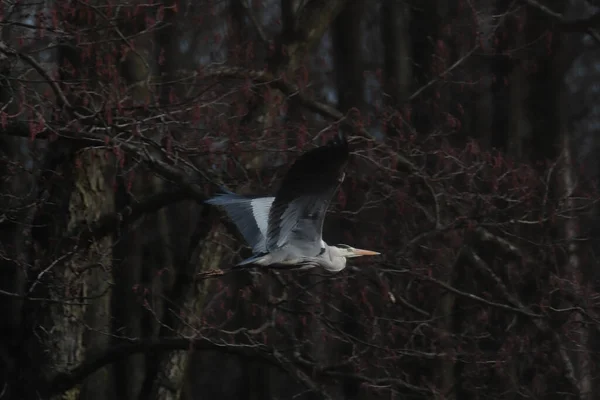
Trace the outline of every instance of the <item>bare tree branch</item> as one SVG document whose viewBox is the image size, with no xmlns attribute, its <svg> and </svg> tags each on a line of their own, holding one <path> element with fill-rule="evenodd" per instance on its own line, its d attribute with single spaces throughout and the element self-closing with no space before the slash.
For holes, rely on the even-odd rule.
<svg viewBox="0 0 600 400">
<path fill-rule="evenodd" d="M 32 57 L 26 54 L 20 52 L 7 46 L 4 42 L 0 41 L 0 52 L 8 56 L 17 58 L 22 60 L 28 64 L 45 79 L 52 89 L 59 101 L 59 105 L 64 106 L 68 109 L 72 109 L 71 105 L 61 89 L 58 84 L 38 62 Z"/>
<path fill-rule="evenodd" d="M 82 382 L 85 378 L 104 366 L 118 361 L 137 353 L 169 351 L 184 351 L 188 350 L 203 351 L 214 350 L 241 357 L 262 360 L 282 370 L 281 364 L 265 349 L 256 345 L 233 345 L 216 343 L 206 339 L 168 338 L 157 338 L 155 339 L 141 339 L 112 347 L 98 356 L 85 360 L 82 364 L 67 372 L 59 373 L 47 379 L 43 387 L 45 395 L 49 395 L 61 393 Z"/>
<path fill-rule="evenodd" d="M 503 250 L 504 252 L 512 254 L 517 257 L 524 259 L 525 257 L 521 249 L 509 241 L 503 238 L 492 233 L 488 230 L 481 227 L 477 227 L 474 231 L 477 236 L 479 240 L 486 242 L 491 242 L 495 244 Z"/>
<path fill-rule="evenodd" d="M 252 9 L 252 5 L 250 0 L 238 0 L 242 6 L 246 11 L 256 30 L 260 38 L 263 43 L 267 43 L 269 39 L 268 38 L 261 23 L 257 18 L 253 10 Z"/>
<path fill-rule="evenodd" d="M 541 331 L 550 334 L 553 339 L 558 350 L 565 369 L 566 377 L 576 391 L 578 399 L 583 399 L 581 386 L 577 378 L 574 367 L 570 359 L 566 349 L 560 336 L 549 327 L 546 321 L 536 317 L 533 321 L 536 327 Z M 530 314 L 531 312 L 515 295 L 511 294 L 506 286 L 502 281 L 479 255 L 471 249 L 467 247 L 466 254 L 472 264 L 488 274 L 496 283 L 505 298 L 518 308 L 524 314 Z"/>
<path fill-rule="evenodd" d="M 458 295 L 495 308 L 501 309 L 523 315 L 528 317 L 537 319 L 546 317 L 542 315 L 534 313 L 529 310 L 522 308 L 518 308 L 505 304 L 495 302 L 487 300 L 481 297 L 471 293 L 462 291 L 453 287 L 442 281 L 432 277 L 425 277 L 416 275 L 421 279 L 431 282 L 454 294 Z"/>
<path fill-rule="evenodd" d="M 365 128 L 355 126 L 351 119 L 331 105 L 317 101 L 302 93 L 299 87 L 292 83 L 265 71 L 256 71 L 243 68 L 233 67 L 221 67 L 203 71 L 203 77 L 226 77 L 240 79 L 251 79 L 263 83 L 269 84 L 279 89 L 285 94 L 289 96 L 291 101 L 297 101 L 308 109 L 325 117 L 333 119 L 337 122 L 359 132 L 366 138 L 373 139 L 372 135 Z M 402 166 L 409 172 L 422 176 L 422 171 L 405 156 L 394 151 L 393 153 L 398 165 Z"/>
<path fill-rule="evenodd" d="M 327 394 L 313 381 L 314 377 L 327 378 L 346 378 L 373 385 L 384 386 L 395 386 L 412 390 L 418 392 L 427 392 L 424 388 L 416 386 L 397 378 L 372 378 L 365 375 L 343 371 L 335 367 L 321 367 L 296 354 L 292 363 L 282 352 L 257 344 L 247 345 L 220 343 L 205 339 L 171 338 L 156 338 L 152 339 L 139 339 L 126 343 L 114 346 L 98 356 L 87 359 L 80 365 L 67 372 L 58 373 L 50 377 L 42 383 L 41 391 L 45 395 L 54 395 L 64 392 L 80 383 L 87 377 L 104 366 L 118 361 L 137 353 L 142 353 L 172 351 L 217 351 L 235 356 L 264 362 L 288 373 L 311 390 L 321 394 L 327 398 Z"/>
<path fill-rule="evenodd" d="M 553 19 L 559 23 L 561 30 L 568 32 L 583 32 L 587 33 L 600 45 L 600 35 L 596 28 L 600 22 L 600 13 L 597 13 L 590 17 L 585 19 L 570 21 L 566 19 L 563 15 L 552 10 L 548 7 L 536 0 L 522 0 L 528 5 L 540 11 Z"/>
<path fill-rule="evenodd" d="M 189 198 L 187 190 L 179 189 L 153 195 L 139 202 L 125 208 L 118 212 L 104 215 L 90 225 L 83 221 L 76 227 L 69 232 L 65 234 L 65 238 L 80 244 L 85 243 L 92 239 L 97 239 L 113 232 L 117 230 L 122 223 L 131 223 L 145 215 L 155 212 L 162 208 L 171 204 L 179 202 Z"/>
<path fill-rule="evenodd" d="M 446 70 L 441 74 L 432 79 L 427 83 L 414 92 L 408 99 L 408 101 L 412 101 L 427 89 L 433 85 L 441 79 L 444 76 L 448 74 L 462 64 L 476 52 L 479 49 L 479 45 L 476 45 L 459 59 L 454 63 Z"/>
</svg>

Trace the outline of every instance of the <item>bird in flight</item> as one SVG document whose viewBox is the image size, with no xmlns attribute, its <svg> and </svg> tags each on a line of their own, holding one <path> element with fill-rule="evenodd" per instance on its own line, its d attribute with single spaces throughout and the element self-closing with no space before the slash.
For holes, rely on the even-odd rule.
<svg viewBox="0 0 600 400">
<path fill-rule="evenodd" d="M 341 133 L 323 146 L 310 150 L 297 159 L 285 176 L 279 189 L 274 197 L 246 197 L 227 191 L 206 201 L 210 205 L 222 206 L 252 249 L 253 256 L 240 262 L 237 266 L 255 265 L 304 270 L 320 266 L 330 272 L 338 272 L 344 269 L 348 258 L 381 254 L 370 250 L 357 249 L 343 244 L 331 246 L 323 241 L 322 232 L 325 216 L 332 198 L 345 176 L 343 170 L 349 158 L 349 151 L 347 139 Z"/>
</svg>

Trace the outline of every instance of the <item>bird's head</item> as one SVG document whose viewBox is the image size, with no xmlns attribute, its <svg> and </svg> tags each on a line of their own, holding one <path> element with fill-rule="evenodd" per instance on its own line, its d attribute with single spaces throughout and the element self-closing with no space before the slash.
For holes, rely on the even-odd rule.
<svg viewBox="0 0 600 400">
<path fill-rule="evenodd" d="M 370 256 L 379 255 L 380 253 L 373 251 L 361 249 L 357 249 L 347 245 L 343 244 L 339 244 L 334 246 L 339 253 L 340 256 L 347 258 L 353 258 L 363 256 Z"/>
</svg>

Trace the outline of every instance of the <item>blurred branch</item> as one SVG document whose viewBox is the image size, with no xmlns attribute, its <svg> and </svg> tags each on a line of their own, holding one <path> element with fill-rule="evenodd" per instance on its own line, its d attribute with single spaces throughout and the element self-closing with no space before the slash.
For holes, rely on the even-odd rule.
<svg viewBox="0 0 600 400">
<path fill-rule="evenodd" d="M 274 355 L 280 362 L 283 368 L 288 369 L 290 374 L 294 375 L 297 380 L 301 382 L 307 387 L 314 392 L 322 395 L 326 399 L 333 399 L 322 389 L 313 381 L 314 375 L 313 373 L 312 377 L 305 373 L 280 352 L 276 351 L 275 350 Z"/>
<path fill-rule="evenodd" d="M 299 87 L 293 83 L 284 80 L 280 77 L 265 71 L 258 71 L 237 67 L 221 67 L 219 68 L 213 68 L 203 71 L 203 77 L 209 78 L 214 77 L 226 77 L 240 79 L 250 79 L 262 83 L 269 84 L 279 89 L 285 94 L 289 96 L 291 101 L 296 101 L 310 110 L 322 116 L 336 120 L 336 122 L 358 131 L 366 138 L 373 139 L 372 135 L 364 127 L 357 127 L 353 122 L 351 118 L 341 112 L 334 106 L 320 102 L 302 93 Z M 404 155 L 394 152 L 397 164 L 402 166 L 409 172 L 422 176 L 422 172 L 417 166 L 407 159 Z"/>
<path fill-rule="evenodd" d="M 285 37 L 292 36 L 295 29 L 295 16 L 298 11 L 302 8 L 298 6 L 294 0 L 280 0 L 281 13 L 282 27 L 281 35 Z"/>
<path fill-rule="evenodd" d="M 495 302 L 487 300 L 481 297 L 471 293 L 462 291 L 453 287 L 442 281 L 432 277 L 425 277 L 420 275 L 416 275 L 419 279 L 423 279 L 433 283 L 452 293 L 453 293 L 462 297 L 468 298 L 495 308 L 502 309 L 506 311 L 510 311 L 518 314 L 535 319 L 544 318 L 543 315 L 534 313 L 529 310 L 523 308 L 515 307 L 505 304 Z"/>
<path fill-rule="evenodd" d="M 515 245 L 511 243 L 511 242 L 492 233 L 486 229 L 481 227 L 477 227 L 474 231 L 479 240 L 486 242 L 490 242 L 495 244 L 499 247 L 506 253 L 510 253 L 519 258 L 524 259 L 525 257 L 521 250 Z"/>
<path fill-rule="evenodd" d="M 344 364 L 332 366 L 325 365 L 319 366 L 298 353 L 294 353 L 294 358 L 296 362 L 308 369 L 313 377 L 322 377 L 338 379 L 341 378 L 348 379 L 371 385 L 380 387 L 387 386 L 395 386 L 401 388 L 408 389 L 416 393 L 428 393 L 428 391 L 422 387 L 415 386 L 397 377 L 383 378 L 373 378 L 357 373 L 350 372 L 347 364 Z"/>
<path fill-rule="evenodd" d="M 596 29 L 597 26 L 600 25 L 600 13 L 597 13 L 588 18 L 569 21 L 563 15 L 552 10 L 548 7 L 535 0 L 522 0 L 527 4 L 555 20 L 559 25 L 561 30 L 567 32 L 583 32 L 587 33 L 600 45 L 600 35 Z"/>
<path fill-rule="evenodd" d="M 142 201 L 126 207 L 120 211 L 101 216 L 94 223 L 89 224 L 84 221 L 79 224 L 64 236 L 70 240 L 73 240 L 79 243 L 85 243 L 93 239 L 98 239 L 117 230 L 120 225 L 124 223 L 131 223 L 142 217 L 143 215 L 155 212 L 166 206 L 189 198 L 187 191 L 180 189 L 168 191 L 150 196 Z"/>
<path fill-rule="evenodd" d="M 251 0 L 238 0 L 242 7 L 245 9 L 248 16 L 252 22 L 262 42 L 266 43 L 268 42 L 268 38 L 261 23 L 260 23 L 252 9 Z"/>
<path fill-rule="evenodd" d="M 577 392 L 577 398 L 582 399 L 582 388 L 576 376 L 575 370 L 560 336 L 548 326 L 547 322 L 539 318 L 534 318 L 533 322 L 540 331 L 551 335 L 557 347 L 565 369 L 565 376 Z M 511 294 L 506 286 L 501 279 L 479 255 L 472 249 L 468 247 L 465 250 L 466 255 L 473 265 L 489 275 L 495 282 L 505 298 L 520 310 L 522 314 L 532 314 L 529 308 L 524 305 L 515 295 Z"/>
<path fill-rule="evenodd" d="M 83 133 L 76 137 L 68 138 L 74 140 L 82 140 L 99 145 L 100 143 L 108 148 L 115 147 L 120 149 L 131 155 L 136 156 L 145 164 L 164 178 L 173 182 L 180 186 L 190 197 L 202 203 L 206 198 L 204 191 L 199 188 L 198 183 L 213 183 L 203 172 L 197 169 L 193 170 L 200 176 L 193 177 L 191 171 L 187 171 L 183 168 L 174 166 L 163 160 L 165 151 L 162 146 L 155 142 L 145 139 L 146 143 L 134 140 L 130 137 L 117 138 L 99 134 L 89 133 Z M 146 144 L 150 144 L 151 141 L 153 145 L 153 150 L 159 149 L 163 152 L 159 155 L 155 150 L 151 153 Z"/>
<path fill-rule="evenodd" d="M 371 378 L 365 375 L 356 373 L 350 373 L 338 371 L 326 371 L 321 373 L 323 375 L 332 378 L 341 378 L 353 380 L 378 387 L 391 386 L 395 386 L 401 388 L 408 389 L 416 393 L 431 393 L 422 387 L 418 387 L 398 378 Z"/>
<path fill-rule="evenodd" d="M 549 16 L 553 17 L 555 19 L 563 21 L 563 15 L 559 13 L 555 12 L 546 6 L 542 4 L 535 0 L 524 0 L 527 4 L 541 11 Z"/>
<path fill-rule="evenodd" d="M 395 303 L 397 299 L 402 304 L 408 308 L 421 315 L 427 318 L 431 318 L 431 315 L 427 312 L 409 302 L 402 296 L 398 294 L 394 295 L 391 291 L 390 293 L 393 297 L 391 302 Z"/>
<path fill-rule="evenodd" d="M 60 138 L 79 144 L 81 148 L 86 147 L 104 147 L 108 149 L 117 148 L 121 149 L 130 155 L 136 157 L 161 176 L 179 185 L 190 197 L 202 202 L 206 199 L 204 192 L 198 187 L 197 183 L 214 183 L 201 171 L 194 169 L 196 176 L 192 176 L 191 171 L 187 171 L 180 167 L 174 166 L 163 160 L 164 151 L 158 155 L 156 149 L 164 150 L 161 145 L 146 138 L 144 143 L 129 136 L 118 137 L 112 137 L 102 134 L 83 132 L 64 131 L 59 133 Z M 24 122 L 16 122 L 7 125 L 4 129 L 0 129 L 0 134 L 22 137 L 30 137 L 29 126 Z M 46 139 L 58 133 L 46 129 L 36 134 L 36 139 Z M 152 155 L 148 149 L 152 145 Z"/>
<path fill-rule="evenodd" d="M 203 202 L 206 198 L 203 190 L 197 184 L 211 182 L 209 178 L 200 171 L 196 170 L 201 179 L 182 168 L 173 166 L 159 158 L 164 155 L 153 150 L 154 156 L 148 149 L 149 144 L 129 138 L 112 138 L 99 134 L 70 132 L 59 137 L 72 141 L 82 147 L 89 146 L 121 149 L 143 162 L 162 177 L 173 182 L 178 185 L 179 189 L 169 192 L 162 193 L 152 196 L 137 204 L 126 208 L 119 212 L 102 216 L 91 225 L 81 223 L 74 229 L 66 234 L 65 250 L 75 244 L 87 243 L 93 238 L 99 238 L 113 231 L 124 221 L 131 222 L 146 214 L 156 211 L 169 204 L 188 198 L 192 198 L 199 202 Z M 27 123 L 10 123 L 5 129 L 0 131 L 7 135 L 25 137 L 30 135 Z M 51 132 L 47 130 L 36 135 L 36 139 L 46 139 Z M 160 144 L 153 147 L 160 147 Z"/>
<path fill-rule="evenodd" d="M 276 47 L 275 57 L 270 61 L 271 71 L 293 71 L 297 69 L 312 47 L 316 45 L 322 37 L 333 21 L 342 10 L 346 4 L 348 0 L 308 0 L 297 11 L 295 15 L 293 26 L 286 26 L 286 34 L 279 37 Z"/>
<path fill-rule="evenodd" d="M 430 87 L 434 84 L 439 81 L 439 79 L 447 75 L 459 66 L 465 61 L 472 55 L 473 55 L 476 50 L 479 49 L 479 45 L 476 45 L 462 57 L 454 63 L 447 69 L 414 92 L 408 99 L 408 101 L 412 101 L 424 91 Z"/>
<path fill-rule="evenodd" d="M 61 89 L 57 83 L 48 73 L 33 57 L 29 56 L 7 46 L 4 42 L 0 41 L 0 52 L 4 55 L 20 59 L 27 63 L 49 84 L 59 101 L 59 105 L 64 106 L 68 109 L 72 109 L 71 105 Z"/>
<path fill-rule="evenodd" d="M 321 37 L 327 28 L 330 22 L 333 21 L 346 5 L 349 0 L 306 0 L 296 11 L 296 23 L 295 27 L 300 37 L 309 42 L 313 42 Z"/>
<path fill-rule="evenodd" d="M 542 318 L 542 315 L 533 313 L 525 306 L 515 296 L 511 294 L 506 286 L 499 276 L 493 272 L 493 271 L 485 261 L 471 248 L 467 246 L 465 249 L 465 253 L 470 262 L 491 277 L 499 288 L 506 299 L 520 310 L 523 315 L 531 316 L 537 318 Z"/>
<path fill-rule="evenodd" d="M 217 351 L 247 359 L 262 361 L 290 374 L 309 389 L 318 393 L 326 398 L 330 397 L 313 381 L 314 377 L 335 379 L 345 378 L 377 386 L 396 386 L 420 393 L 427 392 L 424 388 L 412 385 L 405 381 L 398 378 L 372 378 L 365 375 L 349 372 L 343 367 L 324 367 L 312 362 L 298 354 L 294 354 L 293 361 L 277 350 L 267 349 L 263 344 L 246 345 L 219 343 L 206 339 L 170 338 L 137 339 L 127 343 L 117 345 L 94 357 L 90 357 L 78 366 L 67 372 L 58 373 L 46 379 L 42 387 L 42 393 L 47 396 L 62 393 L 77 385 L 96 371 L 105 366 L 119 361 L 134 354 L 167 351 Z"/>
<path fill-rule="evenodd" d="M 82 382 L 85 378 L 106 365 L 111 364 L 138 353 L 146 353 L 162 351 L 212 350 L 251 359 L 258 359 L 285 371 L 279 362 L 267 351 L 261 346 L 219 344 L 206 339 L 170 338 L 137 339 L 129 343 L 117 345 L 96 356 L 86 359 L 83 363 L 69 371 L 59 373 L 47 379 L 44 386 L 44 392 L 46 396 L 62 393 Z"/>
</svg>

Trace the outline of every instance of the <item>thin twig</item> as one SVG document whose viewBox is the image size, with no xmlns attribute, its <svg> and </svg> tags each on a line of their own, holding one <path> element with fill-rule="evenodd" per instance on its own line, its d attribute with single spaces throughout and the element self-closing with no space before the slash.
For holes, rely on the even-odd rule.
<svg viewBox="0 0 600 400">
<path fill-rule="evenodd" d="M 245 9 L 257 32 L 260 38 L 263 43 L 268 43 L 268 38 L 261 23 L 258 20 L 250 5 L 250 0 L 239 0 L 241 4 Z"/>
<path fill-rule="evenodd" d="M 600 35 L 596 29 L 593 26 L 598 24 L 600 20 L 600 13 L 594 14 L 592 17 L 580 20 L 572 21 L 567 20 L 564 15 L 554 11 L 548 7 L 535 0 L 524 0 L 525 3 L 552 18 L 563 26 L 563 30 L 570 31 L 580 31 L 588 34 L 600 45 Z"/>
<path fill-rule="evenodd" d="M 426 84 L 413 93 L 408 99 L 410 101 L 414 100 L 417 97 L 424 91 L 439 81 L 441 77 L 450 73 L 459 66 L 472 55 L 473 55 L 476 50 L 479 49 L 479 45 L 477 45 L 473 48 L 462 57 L 449 67 L 449 68 L 439 75 L 431 80 Z"/>
<path fill-rule="evenodd" d="M 69 109 L 73 109 L 71 105 L 61 89 L 57 83 L 39 63 L 32 57 L 26 54 L 20 52 L 7 46 L 4 42 L 0 41 L 0 52 L 8 56 L 14 57 L 22 60 L 29 64 L 37 72 L 45 79 L 59 100 L 59 104 L 64 106 Z"/>
</svg>

